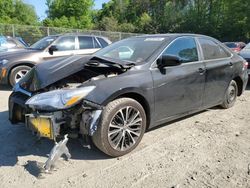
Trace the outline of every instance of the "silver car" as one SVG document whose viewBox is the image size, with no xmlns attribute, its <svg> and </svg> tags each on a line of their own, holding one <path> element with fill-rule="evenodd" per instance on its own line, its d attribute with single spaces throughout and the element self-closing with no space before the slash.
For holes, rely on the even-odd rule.
<svg viewBox="0 0 250 188">
<path fill-rule="evenodd" d="M 37 64 L 53 58 L 65 57 L 73 55 L 88 55 L 92 54 L 102 48 L 108 46 L 111 42 L 107 38 L 99 36 L 89 35 L 85 35 L 77 33 L 72 33 L 74 34 L 54 35 L 48 36 L 40 40 L 34 44 L 27 48 L 13 52 L 6 52 L 0 54 L 0 84 L 7 84 L 14 85 L 22 78 L 23 78 L 26 74 L 33 66 Z"/>
</svg>

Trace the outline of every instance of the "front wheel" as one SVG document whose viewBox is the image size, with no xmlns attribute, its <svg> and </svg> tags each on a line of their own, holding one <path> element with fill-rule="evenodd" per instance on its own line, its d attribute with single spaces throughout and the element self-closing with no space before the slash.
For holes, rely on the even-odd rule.
<svg viewBox="0 0 250 188">
<path fill-rule="evenodd" d="M 133 99 L 129 98 L 121 98 L 113 101 L 108 104 L 105 108 L 103 112 L 101 120 L 99 126 L 97 130 L 94 134 L 92 139 L 94 143 L 99 149 L 105 153 L 110 156 L 115 157 L 121 156 L 126 154 L 133 150 L 138 145 L 142 138 L 146 128 L 146 115 L 144 110 L 140 103 Z"/>
<path fill-rule="evenodd" d="M 9 81 L 10 85 L 13 86 L 23 78 L 31 69 L 31 67 L 22 65 L 23 66 L 18 66 L 13 69 L 12 70 L 10 74 Z"/>
<path fill-rule="evenodd" d="M 233 106 L 236 100 L 238 93 L 238 88 L 237 83 L 233 80 L 232 80 L 229 85 L 227 89 L 226 94 L 225 94 L 223 103 L 220 105 L 224 108 L 227 109 Z"/>
</svg>

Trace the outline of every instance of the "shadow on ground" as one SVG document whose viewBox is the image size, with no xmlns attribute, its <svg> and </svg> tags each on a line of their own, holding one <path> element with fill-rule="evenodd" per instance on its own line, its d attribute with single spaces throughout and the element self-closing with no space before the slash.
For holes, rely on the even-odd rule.
<svg viewBox="0 0 250 188">
<path fill-rule="evenodd" d="M 0 91 L 11 91 L 12 89 L 12 87 L 11 86 L 3 85 L 0 84 Z"/>
<path fill-rule="evenodd" d="M 246 87 L 246 90 L 250 90 L 250 80 L 249 78 L 248 83 Z"/>
<path fill-rule="evenodd" d="M 47 157 L 50 151 L 54 147 L 54 142 L 45 138 L 41 138 L 40 140 L 27 129 L 25 127 L 23 124 L 11 125 L 8 120 L 8 111 L 3 111 L 5 112 L 0 112 L 0 146 L 1 144 L 0 151 L 0 166 L 15 166 L 18 161 L 18 157 L 33 155 L 36 156 Z M 72 156 L 72 160 L 91 160 L 108 159 L 109 157 L 104 154 L 97 149 L 91 143 L 92 149 L 90 150 L 85 148 L 81 145 L 79 140 L 70 139 L 67 145 Z M 36 163 L 35 161 L 27 161 L 27 165 L 24 166 L 32 175 L 37 176 L 39 171 L 37 168 L 42 165 Z M 45 163 L 46 158 L 44 160 Z"/>
</svg>

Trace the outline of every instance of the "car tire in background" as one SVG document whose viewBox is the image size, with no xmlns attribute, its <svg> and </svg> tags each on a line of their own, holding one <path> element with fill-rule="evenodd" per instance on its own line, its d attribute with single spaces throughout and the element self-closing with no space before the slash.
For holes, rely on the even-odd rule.
<svg viewBox="0 0 250 188">
<path fill-rule="evenodd" d="M 221 106 L 226 109 L 231 108 L 234 104 L 236 100 L 238 93 L 238 87 L 236 81 L 232 80 L 229 85 L 225 94 L 223 104 L 222 102 Z"/>
<path fill-rule="evenodd" d="M 9 77 L 9 82 L 11 86 L 13 86 L 31 70 L 31 67 L 23 65 L 19 66 L 18 66 L 12 69 Z"/>
<path fill-rule="evenodd" d="M 109 156 L 116 157 L 124 155 L 135 149 L 141 140 L 144 134 L 146 127 L 146 115 L 144 110 L 141 104 L 135 100 L 130 98 L 120 98 L 111 102 L 104 108 L 100 122 L 99 126 L 93 136 L 92 139 L 97 148 L 98 148 Z"/>
</svg>

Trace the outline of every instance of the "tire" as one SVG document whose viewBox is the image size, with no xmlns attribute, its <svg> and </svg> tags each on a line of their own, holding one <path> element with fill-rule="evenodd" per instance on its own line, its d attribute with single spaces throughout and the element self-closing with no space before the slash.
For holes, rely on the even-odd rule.
<svg viewBox="0 0 250 188">
<path fill-rule="evenodd" d="M 226 109 L 231 108 L 234 104 L 236 100 L 238 93 L 238 88 L 237 83 L 233 80 L 232 80 L 229 85 L 225 94 L 223 103 L 221 104 L 222 108 Z"/>
<path fill-rule="evenodd" d="M 97 148 L 106 154 L 112 157 L 116 157 L 124 155 L 130 152 L 137 147 L 143 136 L 146 128 L 146 115 L 144 110 L 140 103 L 133 99 L 129 98 L 121 98 L 113 101 L 108 104 L 103 111 L 99 126 L 97 130 L 94 134 L 92 138 L 93 142 Z M 124 117 L 122 119 L 122 112 Z M 128 121 L 121 121 L 126 120 Z M 128 114 L 128 116 L 125 115 Z"/>
<path fill-rule="evenodd" d="M 23 66 L 19 66 L 12 69 L 9 77 L 9 82 L 12 87 L 25 75 L 27 74 L 27 72 L 31 70 L 31 67 L 22 65 Z"/>
</svg>

